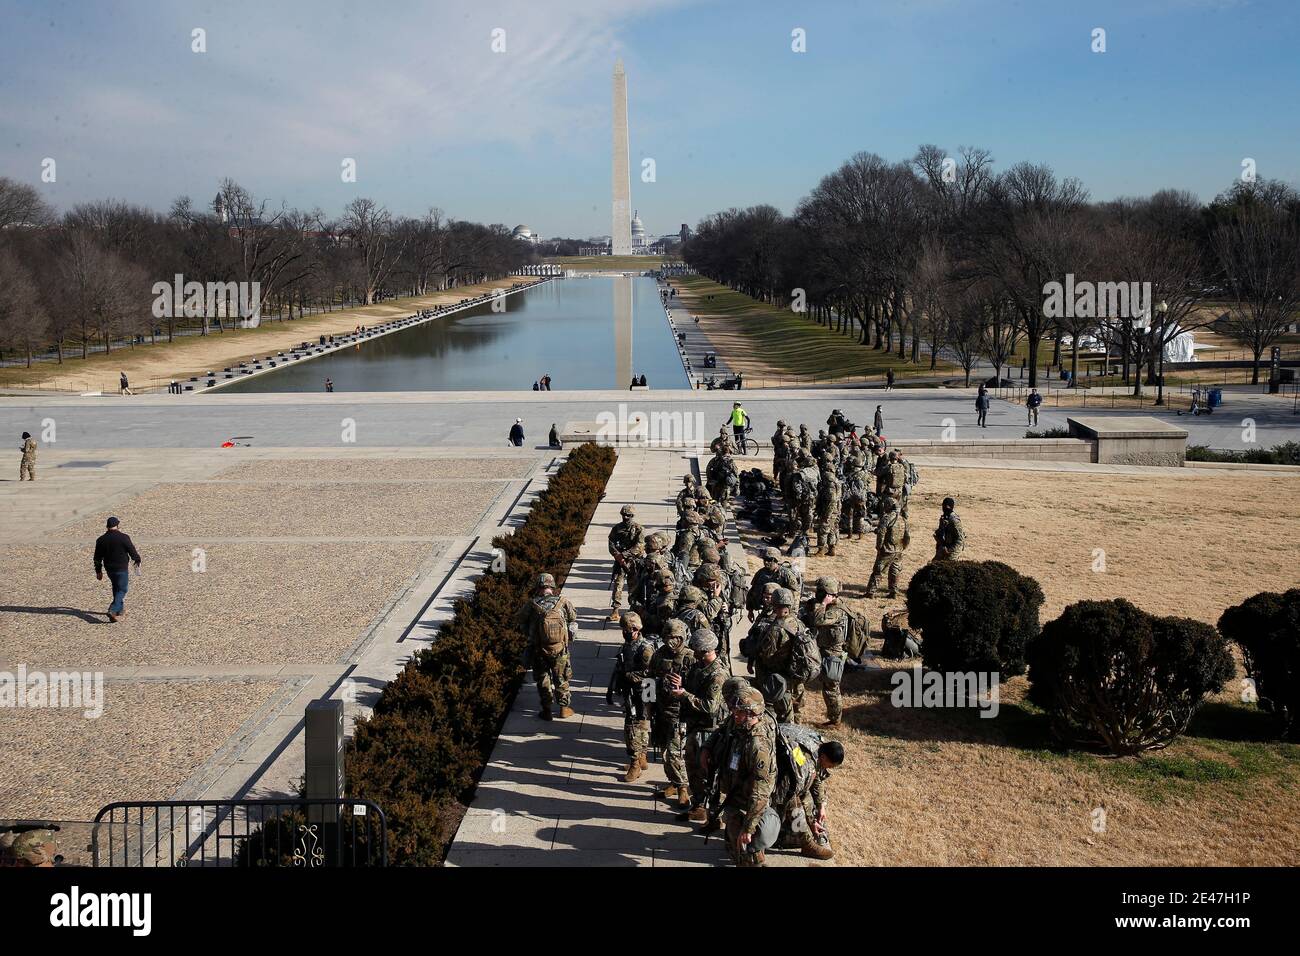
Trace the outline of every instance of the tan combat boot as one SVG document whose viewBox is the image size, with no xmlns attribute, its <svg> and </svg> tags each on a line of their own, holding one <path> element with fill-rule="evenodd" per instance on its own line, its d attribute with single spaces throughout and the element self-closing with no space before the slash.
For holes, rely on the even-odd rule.
<svg viewBox="0 0 1300 956">
<path fill-rule="evenodd" d="M 569 718 L 574 716 L 574 710 L 568 704 L 561 707 L 558 717 L 563 718 Z"/>
<path fill-rule="evenodd" d="M 678 791 L 677 800 L 677 806 L 680 811 L 688 811 L 690 807 L 690 797 L 689 788 L 685 787 L 681 787 Z"/>
<path fill-rule="evenodd" d="M 707 809 L 703 806 L 692 809 L 689 813 L 688 820 L 695 823 L 707 823 L 709 819 Z"/>
<path fill-rule="evenodd" d="M 623 776 L 623 781 L 627 783 L 633 782 L 640 777 L 642 770 L 639 760 L 634 757 L 629 762 L 629 764 Z"/>
<path fill-rule="evenodd" d="M 805 833 L 802 838 L 800 848 L 801 856 L 821 860 L 829 860 L 834 856 L 833 851 L 828 844 L 819 844 L 811 834 Z"/>
<path fill-rule="evenodd" d="M 619 623 L 621 620 L 620 610 L 617 608 L 611 608 L 607 621 L 611 623 Z"/>
<path fill-rule="evenodd" d="M 669 783 L 664 785 L 662 789 L 658 791 L 657 795 L 667 800 L 671 800 L 676 798 L 680 788 L 675 784 Z"/>
<path fill-rule="evenodd" d="M 647 756 L 643 753 L 638 755 L 637 760 L 640 768 L 643 770 L 647 769 L 648 763 Z"/>
</svg>

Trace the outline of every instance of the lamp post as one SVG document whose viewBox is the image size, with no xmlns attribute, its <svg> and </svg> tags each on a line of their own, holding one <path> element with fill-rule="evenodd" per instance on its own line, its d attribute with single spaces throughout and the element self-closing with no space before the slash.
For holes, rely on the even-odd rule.
<svg viewBox="0 0 1300 956">
<path fill-rule="evenodd" d="M 1163 368 L 1165 343 L 1164 314 L 1168 312 L 1168 302 L 1162 299 L 1156 306 L 1156 310 L 1162 317 L 1159 323 L 1160 330 L 1158 341 L 1159 353 L 1158 357 L 1157 392 L 1156 406 L 1164 406 L 1163 387 Z"/>
</svg>

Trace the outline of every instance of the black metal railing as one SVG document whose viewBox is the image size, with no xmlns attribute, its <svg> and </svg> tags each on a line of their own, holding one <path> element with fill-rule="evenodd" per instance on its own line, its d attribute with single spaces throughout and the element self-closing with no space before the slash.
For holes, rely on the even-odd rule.
<svg viewBox="0 0 1300 956">
<path fill-rule="evenodd" d="M 283 799 L 200 801 L 127 801 L 108 804 L 96 814 L 91 833 L 92 860 L 95 867 L 387 867 L 387 833 L 384 812 L 368 800 Z"/>
</svg>

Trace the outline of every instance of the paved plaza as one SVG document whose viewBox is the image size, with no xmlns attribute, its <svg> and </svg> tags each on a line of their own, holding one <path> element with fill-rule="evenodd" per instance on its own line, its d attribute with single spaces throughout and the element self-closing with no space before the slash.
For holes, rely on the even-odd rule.
<svg viewBox="0 0 1300 956">
<path fill-rule="evenodd" d="M 838 408 L 858 424 L 870 424 L 877 405 L 882 405 L 889 440 L 941 438 L 947 419 L 955 423 L 958 440 L 1022 438 L 1027 427 L 1024 407 L 994 398 L 986 429 L 975 428 L 974 389 L 898 389 L 806 388 L 723 392 L 662 390 L 634 391 L 315 393 L 185 396 L 0 398 L 0 432 L 16 436 L 26 429 L 39 437 L 46 418 L 57 426 L 57 444 L 63 449 L 146 448 L 214 448 L 235 437 L 255 447 L 301 446 L 306 447 L 504 447 L 511 422 L 522 416 L 529 447 L 543 446 L 551 423 L 562 429 L 566 421 L 594 421 L 602 414 L 617 416 L 619 411 L 695 415 L 706 441 L 716 433 L 736 399 L 743 402 L 755 426 L 755 437 L 766 444 L 778 419 L 822 428 L 831 409 Z M 1289 401 L 1244 391 L 1226 391 L 1224 407 L 1211 416 L 1178 415 L 1175 410 L 1086 408 L 1087 416 L 1156 415 L 1189 430 L 1189 444 L 1223 448 L 1248 448 L 1243 421 L 1253 421 L 1256 447 L 1300 440 L 1300 419 Z M 1086 413 L 1081 409 L 1043 407 L 1038 429 L 1065 428 L 1066 418 Z"/>
</svg>

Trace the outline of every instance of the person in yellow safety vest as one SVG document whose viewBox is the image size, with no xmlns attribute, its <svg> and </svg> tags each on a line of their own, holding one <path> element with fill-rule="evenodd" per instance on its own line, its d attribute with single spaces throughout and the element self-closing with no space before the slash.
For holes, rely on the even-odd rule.
<svg viewBox="0 0 1300 956">
<path fill-rule="evenodd" d="M 741 443 L 743 440 L 746 429 L 749 425 L 749 417 L 743 408 L 740 402 L 735 402 L 732 409 L 729 420 L 733 430 L 737 447 L 742 447 Z"/>
</svg>

